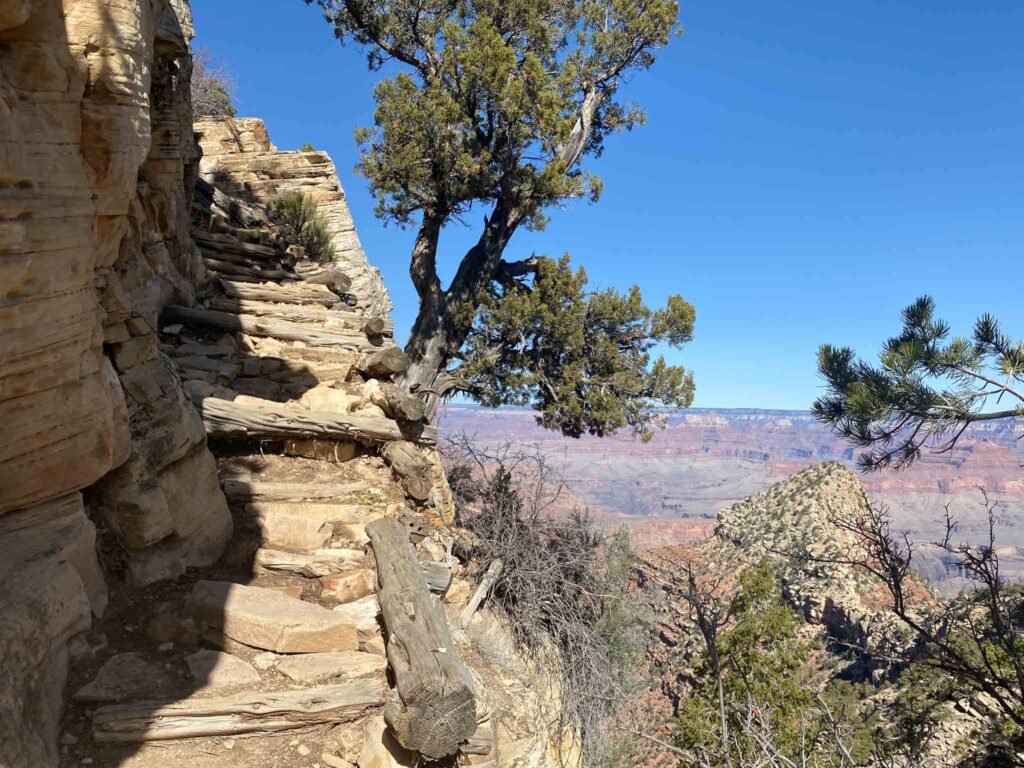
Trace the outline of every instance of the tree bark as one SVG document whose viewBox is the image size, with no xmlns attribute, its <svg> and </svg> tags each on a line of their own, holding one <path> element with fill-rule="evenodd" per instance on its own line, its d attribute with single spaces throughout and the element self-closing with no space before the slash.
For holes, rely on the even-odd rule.
<svg viewBox="0 0 1024 768">
<path fill-rule="evenodd" d="M 485 219 L 484 229 L 477 242 L 464 256 L 449 288 L 442 292 L 434 267 L 438 239 L 418 238 L 413 257 L 413 278 L 420 295 L 420 309 L 406 349 L 412 363 L 402 378 L 402 386 L 425 401 L 425 417 L 431 422 L 450 384 L 445 372 L 451 360 L 465 342 L 480 304 L 480 296 L 491 281 L 500 263 L 505 247 L 522 220 L 523 214 L 512 200 L 499 201 L 491 216 Z M 428 268 L 433 272 L 430 280 L 418 272 Z"/>
</svg>

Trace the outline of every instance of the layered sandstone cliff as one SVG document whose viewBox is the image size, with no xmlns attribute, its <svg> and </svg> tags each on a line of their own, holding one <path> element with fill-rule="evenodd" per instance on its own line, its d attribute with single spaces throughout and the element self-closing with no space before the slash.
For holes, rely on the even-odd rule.
<svg viewBox="0 0 1024 768">
<path fill-rule="evenodd" d="M 314 150 L 280 151 L 272 144 L 264 122 L 260 119 L 223 117 L 198 119 L 194 127 L 203 153 L 200 169 L 201 177 L 229 194 L 269 206 L 280 196 L 294 192 L 309 193 L 318 203 L 319 211 L 333 240 L 337 264 L 352 280 L 352 291 L 360 298 L 360 305 L 368 314 L 387 315 L 393 306 L 378 270 L 369 264 L 358 237 L 334 163 L 326 153 Z"/>
<path fill-rule="evenodd" d="M 215 560 L 231 531 L 231 521 L 201 424 L 156 342 L 157 314 L 167 301 L 190 301 L 203 270 L 188 233 L 188 203 L 197 160 L 188 97 L 190 14 L 185 0 L 86 1 L 26 0 L 3 4 L 0 14 L 0 422 L 4 433 L 0 453 L 0 599 L 6 625 L 0 635 L 0 752 L 6 765 L 52 765 L 68 639 L 104 610 L 106 588 L 96 560 L 94 518 L 109 528 L 124 547 L 127 576 L 144 582 Z"/>
</svg>

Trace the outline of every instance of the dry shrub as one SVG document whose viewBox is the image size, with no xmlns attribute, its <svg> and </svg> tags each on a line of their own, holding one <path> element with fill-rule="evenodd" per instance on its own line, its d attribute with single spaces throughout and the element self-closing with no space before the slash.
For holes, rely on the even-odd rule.
<svg viewBox="0 0 1024 768">
<path fill-rule="evenodd" d="M 234 117 L 237 113 L 233 103 L 236 85 L 233 78 L 224 64 L 215 58 L 208 48 L 198 48 L 193 55 L 193 67 L 190 87 L 193 112 L 194 117 Z"/>
<path fill-rule="evenodd" d="M 482 446 L 465 436 L 455 436 L 446 449 L 449 481 L 455 497 L 458 524 L 475 534 L 474 564 L 482 575 L 498 560 L 502 566 L 491 591 L 490 602 L 505 614 L 516 640 L 540 665 L 545 665 L 543 649 L 554 646 L 559 652 L 560 734 L 576 733 L 583 766 L 621 765 L 626 740 L 613 726 L 617 711 L 628 705 L 641 687 L 639 679 L 643 641 L 641 625 L 628 598 L 627 586 L 634 559 L 627 531 L 605 536 L 582 509 L 559 515 L 551 514 L 565 489 L 562 468 L 550 461 L 539 447 L 508 443 L 495 447 Z"/>
</svg>

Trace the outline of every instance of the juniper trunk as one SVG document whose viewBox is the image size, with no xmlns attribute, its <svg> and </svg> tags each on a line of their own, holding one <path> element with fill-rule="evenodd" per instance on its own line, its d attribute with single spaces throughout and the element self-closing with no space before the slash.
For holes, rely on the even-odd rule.
<svg viewBox="0 0 1024 768">
<path fill-rule="evenodd" d="M 410 274 L 420 298 L 419 312 L 405 350 L 412 363 L 401 380 L 404 387 L 424 400 L 426 407 L 426 419 L 432 422 L 442 397 L 459 387 L 457 378 L 449 373 L 448 367 L 465 342 L 481 302 L 480 297 L 492 280 L 506 246 L 524 216 L 519 207 L 500 201 L 492 215 L 485 219 L 484 228 L 477 242 L 463 257 L 458 270 L 448 289 L 443 291 L 436 270 L 436 258 L 441 225 L 438 220 L 425 216 L 417 236 L 412 255 Z"/>
</svg>

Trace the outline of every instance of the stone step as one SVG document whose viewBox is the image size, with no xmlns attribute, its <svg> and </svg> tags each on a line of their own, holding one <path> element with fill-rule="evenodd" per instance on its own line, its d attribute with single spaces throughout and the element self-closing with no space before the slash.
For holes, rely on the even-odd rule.
<svg viewBox="0 0 1024 768">
<path fill-rule="evenodd" d="M 186 614 L 203 622 L 210 628 L 237 642 L 257 648 L 283 653 L 304 653 L 353 650 L 359 648 L 356 626 L 343 615 L 269 589 L 242 585 L 229 582 L 204 580 L 195 583 L 185 608 Z"/>
<path fill-rule="evenodd" d="M 294 682 L 305 685 L 332 683 L 371 677 L 384 677 L 387 665 L 386 659 L 378 655 L 359 651 L 344 651 L 338 652 L 290 655 L 279 660 L 276 666 L 276 670 Z"/>
</svg>

